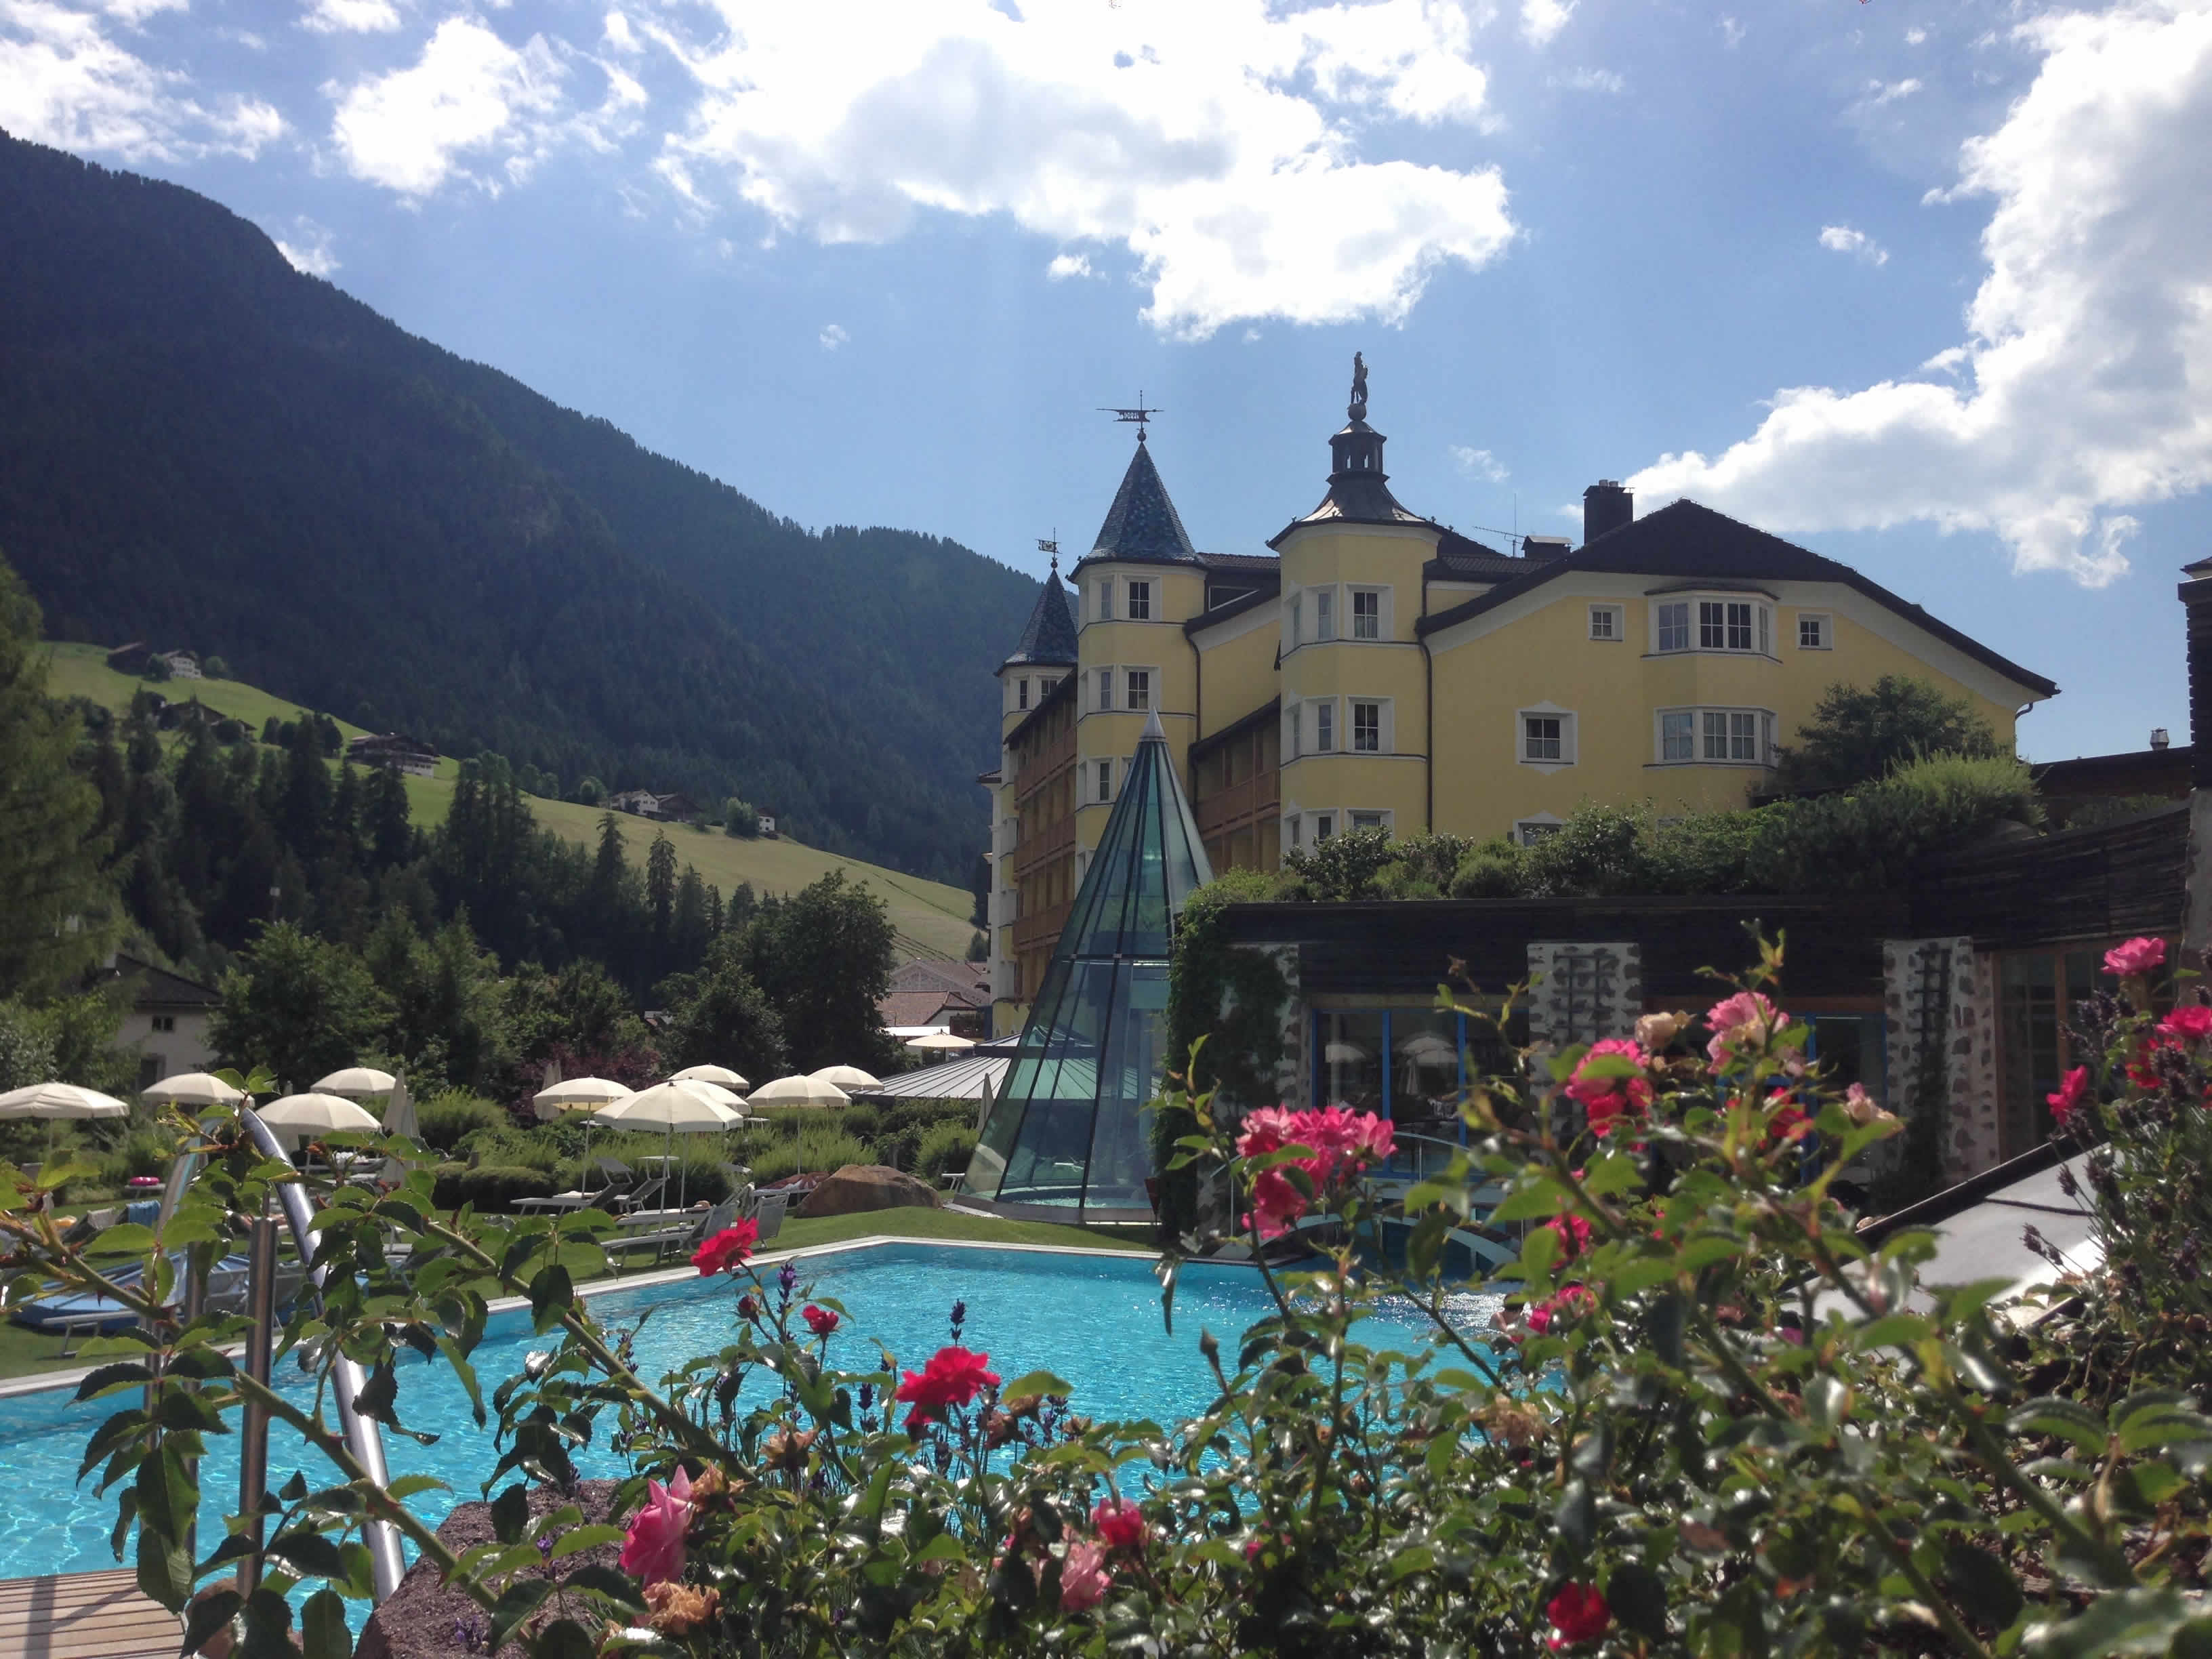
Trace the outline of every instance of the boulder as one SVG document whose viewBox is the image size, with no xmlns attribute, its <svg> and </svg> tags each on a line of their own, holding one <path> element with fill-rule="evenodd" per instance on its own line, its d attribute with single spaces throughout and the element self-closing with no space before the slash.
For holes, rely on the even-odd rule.
<svg viewBox="0 0 2212 1659">
<path fill-rule="evenodd" d="M 938 1197 L 931 1188 L 915 1177 L 885 1165 L 847 1165 L 823 1179 L 800 1206 L 797 1214 L 804 1218 L 853 1214 L 904 1206 L 935 1207 Z"/>
<path fill-rule="evenodd" d="M 419 1557 L 407 1571 L 398 1590 L 368 1617 L 356 1650 L 356 1659 L 463 1659 L 466 1654 L 483 1654 L 485 1622 L 480 1607 L 460 1592 L 441 1586 L 436 1564 Z M 619 1483 L 611 1480 L 584 1480 L 566 1492 L 538 1486 L 529 1494 L 532 1519 L 571 1504 L 580 1510 L 585 1525 L 605 1523 Z M 457 1553 L 495 1538 L 489 1502 L 460 1504 L 437 1529 L 440 1538 Z M 580 1551 L 550 1565 L 548 1575 L 560 1580 L 589 1563 L 615 1567 L 621 1546 L 611 1543 Z M 519 1643 L 502 1648 L 502 1655 L 520 1654 Z"/>
</svg>

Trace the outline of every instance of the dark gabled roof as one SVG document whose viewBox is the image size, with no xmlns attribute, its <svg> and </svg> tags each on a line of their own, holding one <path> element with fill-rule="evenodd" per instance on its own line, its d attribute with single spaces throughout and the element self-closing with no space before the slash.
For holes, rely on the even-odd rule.
<svg viewBox="0 0 2212 1659">
<path fill-rule="evenodd" d="M 1077 676 L 1072 672 L 1062 677 L 1029 712 L 1027 715 L 1006 736 L 1005 744 L 1010 750 L 1019 744 L 1030 729 L 1047 711 L 1074 697 Z"/>
<path fill-rule="evenodd" d="M 132 998 L 137 1007 L 212 1007 L 222 1001 L 219 994 L 210 988 L 133 957 L 118 953 L 115 959 L 112 971 L 115 978 L 137 981 Z"/>
<path fill-rule="evenodd" d="M 1447 531 L 1439 543 L 1436 556 L 1424 565 L 1423 575 L 1429 580 L 1474 580 L 1500 581 L 1526 574 L 1532 567 L 1528 560 L 1504 554 L 1455 532 Z"/>
<path fill-rule="evenodd" d="M 1079 661 L 1076 625 L 1068 592 L 1058 575 L 1056 560 L 1044 582 L 1014 651 L 1005 659 L 1001 668 L 1033 665 L 1073 666 Z"/>
<path fill-rule="evenodd" d="M 1203 562 L 1183 526 L 1150 455 L 1148 447 L 1140 440 L 1091 550 L 1077 566 L 1097 560 L 1200 565 Z"/>
<path fill-rule="evenodd" d="M 1543 561 L 1489 591 L 1419 622 L 1416 633 L 1425 636 L 1495 608 L 1571 570 L 1718 581 L 1796 580 L 1831 582 L 1846 586 L 2007 678 L 2047 696 L 2057 693 L 2055 683 L 2008 659 L 1850 568 L 1686 499 L 1610 531 L 1564 557 Z"/>
<path fill-rule="evenodd" d="M 1269 573 L 1261 586 L 1188 619 L 1182 626 L 1186 635 L 1189 636 L 1250 610 L 1277 596 L 1280 587 L 1279 571 Z"/>
<path fill-rule="evenodd" d="M 1272 553 L 1257 555 L 1213 553 L 1201 553 L 1199 556 L 1209 571 L 1219 571 L 1228 574 L 1273 574 L 1279 572 L 1279 556 Z"/>
</svg>

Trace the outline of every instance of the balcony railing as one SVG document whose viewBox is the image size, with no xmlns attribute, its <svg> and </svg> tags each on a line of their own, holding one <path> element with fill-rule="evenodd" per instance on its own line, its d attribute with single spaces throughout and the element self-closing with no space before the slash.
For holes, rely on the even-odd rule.
<svg viewBox="0 0 2212 1659">
<path fill-rule="evenodd" d="M 1220 832 L 1242 826 L 1279 804 L 1279 771 L 1272 768 L 1210 793 L 1194 804 L 1194 815 L 1201 837 L 1209 840 Z"/>
<path fill-rule="evenodd" d="M 1012 866 L 1017 883 L 1053 860 L 1068 855 L 1073 846 L 1075 819 L 1072 814 L 1041 830 L 1032 839 L 1020 844 L 1013 854 Z"/>
<path fill-rule="evenodd" d="M 1013 924 L 1013 947 L 1016 953 L 1054 942 L 1064 926 L 1072 906 L 1064 902 L 1020 919 Z"/>
</svg>

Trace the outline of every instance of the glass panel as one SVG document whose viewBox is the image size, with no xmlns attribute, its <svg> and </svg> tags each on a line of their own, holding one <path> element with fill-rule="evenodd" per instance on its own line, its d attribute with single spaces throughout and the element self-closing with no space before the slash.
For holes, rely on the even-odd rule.
<svg viewBox="0 0 2212 1659">
<path fill-rule="evenodd" d="M 1662 604 L 1659 609 L 1658 650 L 1664 652 L 1686 650 L 1689 647 L 1688 602 Z"/>
<path fill-rule="evenodd" d="M 2061 1070 L 2056 962 L 2049 952 L 2008 954 L 2001 960 L 2000 1011 L 2003 1063 L 2000 1115 L 2000 1155 L 2009 1158 L 2030 1150 L 2046 1137 L 2050 1126 L 2046 1096 L 2057 1088 Z"/>
<path fill-rule="evenodd" d="M 1340 1103 L 1380 1115 L 1383 1109 L 1382 1087 L 1383 1015 L 1381 1010 L 1324 1010 L 1316 1012 L 1321 1045 L 1318 1097 L 1323 1103 Z"/>
<path fill-rule="evenodd" d="M 1693 758 L 1693 717 L 1688 711 L 1662 714 L 1662 759 L 1668 761 L 1686 761 Z"/>
<path fill-rule="evenodd" d="M 1863 1085 L 1879 1103 L 1884 1095 L 1884 1069 L 1881 1060 L 1885 1038 L 1881 1015 L 1843 1014 L 1811 1016 L 1814 1036 L 1812 1058 L 1820 1063 L 1828 1079 L 1839 1090 L 1855 1082 Z"/>
<path fill-rule="evenodd" d="M 1391 1112 L 1394 1121 L 1403 1131 L 1444 1139 L 1456 1139 L 1459 1072 L 1457 1014 L 1417 1008 L 1390 1011 Z"/>
</svg>

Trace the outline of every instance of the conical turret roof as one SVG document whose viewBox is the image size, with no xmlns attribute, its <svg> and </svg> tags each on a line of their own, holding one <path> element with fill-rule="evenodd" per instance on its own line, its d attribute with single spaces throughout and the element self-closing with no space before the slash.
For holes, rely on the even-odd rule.
<svg viewBox="0 0 2212 1659">
<path fill-rule="evenodd" d="M 1023 665 L 1073 666 L 1079 661 L 1077 629 L 1069 595 L 1058 574 L 1056 556 L 1014 650 L 1004 661 L 1003 667 Z"/>
<path fill-rule="evenodd" d="M 1140 440 L 1092 549 L 1084 562 L 1103 559 L 1145 562 L 1202 563 L 1150 456 L 1148 446 Z"/>
<path fill-rule="evenodd" d="M 1014 1209 L 1048 1213 L 1151 1213 L 1144 1182 L 1154 1173 L 1142 1111 L 1161 1086 L 1166 1060 L 1169 956 L 1175 922 L 1192 891 L 1212 875 L 1156 710 L 1148 721 L 1066 923 L 963 1186 L 966 1195 Z"/>
</svg>

